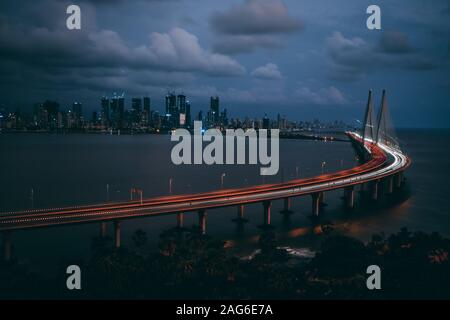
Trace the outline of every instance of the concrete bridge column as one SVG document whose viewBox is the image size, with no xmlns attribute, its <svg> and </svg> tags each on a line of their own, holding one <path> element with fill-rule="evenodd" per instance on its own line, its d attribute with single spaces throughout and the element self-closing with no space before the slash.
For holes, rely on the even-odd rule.
<svg viewBox="0 0 450 320">
<path fill-rule="evenodd" d="M 237 208 L 237 217 L 231 220 L 238 223 L 243 223 L 248 221 L 244 216 L 244 205 L 238 205 Z"/>
<path fill-rule="evenodd" d="M 388 176 L 386 181 L 387 185 L 387 194 L 391 194 L 393 193 L 394 181 L 394 180 L 392 176 Z"/>
<path fill-rule="evenodd" d="M 121 244 L 121 223 L 119 220 L 115 220 L 114 223 L 114 244 L 116 249 L 120 248 Z"/>
<path fill-rule="evenodd" d="M 285 214 L 290 214 L 294 212 L 291 209 L 291 198 L 284 198 L 284 205 L 283 210 L 280 211 L 280 213 Z"/>
<path fill-rule="evenodd" d="M 365 183 L 361 183 L 360 186 L 360 192 L 363 193 L 367 190 L 367 187 Z"/>
<path fill-rule="evenodd" d="M 312 195 L 311 193 L 312 201 L 312 215 L 315 216 L 319 216 L 321 199 L 321 194 L 323 193 L 313 193 Z"/>
<path fill-rule="evenodd" d="M 374 200 L 378 200 L 378 192 L 379 180 L 376 180 L 371 182 L 371 191 L 372 199 Z"/>
<path fill-rule="evenodd" d="M 403 174 L 404 173 L 400 172 L 395 175 L 396 181 L 396 187 L 399 188 L 402 186 Z"/>
<path fill-rule="evenodd" d="M 107 223 L 105 222 L 101 222 L 100 225 L 100 237 L 105 238 L 107 235 Z"/>
<path fill-rule="evenodd" d="M 270 225 L 271 223 L 271 201 L 264 201 L 263 204 L 264 214 L 264 218 L 263 225 L 266 226 Z"/>
<path fill-rule="evenodd" d="M 237 218 L 241 220 L 245 219 L 244 218 L 244 205 L 239 205 L 237 208 Z"/>
<path fill-rule="evenodd" d="M 325 201 L 324 203 L 325 196 L 325 192 L 320 192 L 319 199 L 319 205 L 322 207 L 326 206 Z"/>
<path fill-rule="evenodd" d="M 352 209 L 354 208 L 355 193 L 354 186 L 349 186 L 344 188 L 344 197 L 345 203 L 347 208 Z"/>
<path fill-rule="evenodd" d="M 177 215 L 177 228 L 181 229 L 182 228 L 184 227 L 184 214 L 183 212 L 179 212 Z"/>
<path fill-rule="evenodd" d="M 8 262 L 11 258 L 12 246 L 11 237 L 10 237 L 11 235 L 10 231 L 7 231 L 3 232 L 3 241 L 4 257 L 4 261 Z"/>
<path fill-rule="evenodd" d="M 199 226 L 201 234 L 205 234 L 206 232 L 206 218 L 207 214 L 205 209 L 200 209 L 198 212 L 199 222 Z"/>
</svg>

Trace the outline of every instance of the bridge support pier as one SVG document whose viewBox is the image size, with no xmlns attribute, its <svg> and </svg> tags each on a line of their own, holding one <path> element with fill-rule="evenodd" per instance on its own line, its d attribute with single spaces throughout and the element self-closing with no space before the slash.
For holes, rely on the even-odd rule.
<svg viewBox="0 0 450 320">
<path fill-rule="evenodd" d="M 321 204 L 321 201 L 323 193 L 321 192 L 317 193 L 315 193 L 311 194 L 312 200 L 312 215 L 315 216 L 319 216 Z"/>
<path fill-rule="evenodd" d="M 264 213 L 263 211 L 264 217 L 263 226 L 270 226 L 271 224 L 271 201 L 264 201 L 263 203 L 263 207 Z"/>
<path fill-rule="evenodd" d="M 12 246 L 11 238 L 11 234 L 10 231 L 7 231 L 3 232 L 3 251 L 4 261 L 9 262 L 11 258 Z"/>
<path fill-rule="evenodd" d="M 363 194 L 364 194 L 364 193 L 367 189 L 367 187 L 365 183 L 361 183 L 360 186 L 360 193 Z"/>
<path fill-rule="evenodd" d="M 378 189 L 379 181 L 377 180 L 371 182 L 371 196 L 372 200 L 378 200 Z"/>
<path fill-rule="evenodd" d="M 284 198 L 284 205 L 283 210 L 280 211 L 280 213 L 285 214 L 291 214 L 294 212 L 291 209 L 291 198 Z"/>
<path fill-rule="evenodd" d="M 100 225 L 100 236 L 101 238 L 105 238 L 107 235 L 107 223 L 105 222 L 101 222 Z"/>
<path fill-rule="evenodd" d="M 179 212 L 177 215 L 177 228 L 180 229 L 184 227 L 184 214 L 183 212 Z"/>
<path fill-rule="evenodd" d="M 319 201 L 320 201 L 319 203 L 320 207 L 325 207 L 327 204 L 324 202 L 325 198 L 325 194 L 324 192 L 320 192 L 320 197 Z"/>
<path fill-rule="evenodd" d="M 114 244 L 116 249 L 119 249 L 121 245 L 121 222 L 117 220 L 115 221 L 114 222 Z"/>
<path fill-rule="evenodd" d="M 387 185 L 387 194 L 391 194 L 393 193 L 394 181 L 394 180 L 392 176 L 388 176 L 386 181 Z"/>
<path fill-rule="evenodd" d="M 395 175 L 396 182 L 396 186 L 397 188 L 401 188 L 403 180 L 403 174 L 404 173 L 400 172 Z"/>
<path fill-rule="evenodd" d="M 345 204 L 348 209 L 352 209 L 354 208 L 355 194 L 354 186 L 349 186 L 344 188 L 344 198 Z"/>
<path fill-rule="evenodd" d="M 243 223 L 248 222 L 248 220 L 244 218 L 244 205 L 238 205 L 237 208 L 237 217 L 234 219 L 231 220 L 238 223 Z"/>
<path fill-rule="evenodd" d="M 199 225 L 199 226 L 201 234 L 205 234 L 206 232 L 206 218 L 207 214 L 205 209 L 201 209 L 198 211 Z"/>
</svg>

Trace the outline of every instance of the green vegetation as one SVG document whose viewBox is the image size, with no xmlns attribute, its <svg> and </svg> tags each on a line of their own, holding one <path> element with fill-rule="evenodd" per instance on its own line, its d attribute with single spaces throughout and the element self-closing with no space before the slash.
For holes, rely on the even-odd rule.
<svg viewBox="0 0 450 320">
<path fill-rule="evenodd" d="M 427 234 L 420 232 L 413 233 L 405 229 L 388 237 L 381 234 L 373 236 L 371 241 L 366 244 L 349 237 L 331 234 L 324 237 L 320 250 L 315 257 L 302 263 L 289 263 L 293 258 L 284 249 L 279 249 L 275 233 L 270 230 L 263 231 L 258 242 L 259 252 L 251 259 L 240 259 L 222 242 L 194 231 L 182 231 L 173 229 L 162 233 L 157 251 L 149 249 L 146 233 L 138 229 L 132 238 L 134 243 L 132 248 L 113 249 L 112 239 L 95 238 L 92 243 L 93 256 L 86 262 L 76 262 L 82 269 L 82 290 L 66 290 L 66 274 L 63 267 L 55 278 L 48 279 L 29 272 L 29 266 L 13 262 L 0 265 L 0 298 L 127 298 L 172 299 L 178 298 L 223 299 L 329 299 L 432 298 L 450 298 L 449 255 L 450 241 L 435 233 Z M 366 286 L 366 267 L 373 264 L 379 265 L 382 271 L 382 290 L 368 290 Z"/>
</svg>

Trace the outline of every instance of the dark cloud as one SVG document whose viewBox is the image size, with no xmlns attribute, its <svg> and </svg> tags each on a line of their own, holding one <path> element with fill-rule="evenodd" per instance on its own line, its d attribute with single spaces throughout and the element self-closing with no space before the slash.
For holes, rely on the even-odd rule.
<svg viewBox="0 0 450 320">
<path fill-rule="evenodd" d="M 154 32 L 150 34 L 148 43 L 133 47 L 127 45 L 117 32 L 109 30 L 105 30 L 89 33 L 78 31 L 71 32 L 66 29 L 52 30 L 44 28 L 31 28 L 24 30 L 12 27 L 4 23 L 0 27 L 0 57 L 20 61 L 26 64 L 38 64 L 42 66 L 81 67 L 110 67 L 135 69 L 144 68 L 156 70 L 174 72 L 197 72 L 215 76 L 234 76 L 243 74 L 245 70 L 238 62 L 224 55 L 209 52 L 200 46 L 198 38 L 194 35 L 181 28 L 174 28 L 165 33 Z"/>
<path fill-rule="evenodd" d="M 326 105 L 334 106 L 347 104 L 349 102 L 342 92 L 333 86 L 325 88 L 321 88 L 314 90 L 309 87 L 305 86 L 301 86 L 295 90 L 294 94 L 296 101 L 302 104 L 313 105 L 317 105 L 321 106 Z"/>
<path fill-rule="evenodd" d="M 325 44 L 326 51 L 330 59 L 331 67 L 331 76 L 333 79 L 346 80 L 354 80 L 358 79 L 364 75 L 375 70 L 398 69 L 421 70 L 429 70 L 437 67 L 433 60 L 413 49 L 410 45 L 405 35 L 398 32 L 389 32 L 383 35 L 378 43 L 374 44 L 370 44 L 361 38 L 357 37 L 351 38 L 346 38 L 341 32 L 334 32 L 331 36 L 326 39 Z"/>
<path fill-rule="evenodd" d="M 393 31 L 383 32 L 379 45 L 381 51 L 387 53 L 409 53 L 414 51 L 409 42 L 408 37 L 404 33 Z"/>
<path fill-rule="evenodd" d="M 218 33 L 236 35 L 248 35 L 278 33 L 287 33 L 296 31 L 302 28 L 302 23 L 298 20 L 291 17 L 283 1 L 279 0 L 247 0 L 244 4 L 232 7 L 229 11 L 221 13 L 217 12 L 212 15 L 210 22 L 214 30 Z"/>
<path fill-rule="evenodd" d="M 240 35 L 236 36 L 220 36 L 218 40 L 214 45 L 214 51 L 224 54 L 229 54 L 231 55 L 241 53 L 252 53 L 258 48 L 272 49 L 281 48 L 282 44 L 279 38 L 271 36 L 263 35 L 255 35 L 251 36 L 245 35 Z"/>
<path fill-rule="evenodd" d="M 72 99 L 91 101 L 91 105 L 97 106 L 98 96 L 116 91 L 124 91 L 130 95 L 153 94 L 157 97 L 162 96 L 168 88 L 187 88 L 199 78 L 218 77 L 239 77 L 246 73 L 245 68 L 236 60 L 226 55 L 212 52 L 200 44 L 198 37 L 184 28 L 174 27 L 158 32 L 147 31 L 147 36 L 142 38 L 124 37 L 119 32 L 97 26 L 97 10 L 107 10 L 97 8 L 88 1 L 80 2 L 82 13 L 82 30 L 69 31 L 65 25 L 67 1 L 45 1 L 38 3 L 24 3 L 3 7 L 2 13 L 15 12 L 15 14 L 0 15 L 0 94 L 4 97 L 0 103 L 12 104 L 18 101 L 28 107 L 40 100 L 50 98 L 66 103 Z M 111 4 L 110 14 L 116 14 Z"/>
<path fill-rule="evenodd" d="M 301 21 L 290 16 L 287 8 L 282 0 L 247 0 L 243 4 L 232 7 L 230 10 L 223 12 L 217 12 L 212 15 L 210 19 L 210 24 L 214 32 L 218 35 L 214 48 L 216 52 L 232 54 L 239 53 L 248 53 L 252 52 L 257 48 L 277 48 L 281 46 L 280 39 L 280 35 L 287 34 L 301 30 L 303 26 Z"/>
</svg>

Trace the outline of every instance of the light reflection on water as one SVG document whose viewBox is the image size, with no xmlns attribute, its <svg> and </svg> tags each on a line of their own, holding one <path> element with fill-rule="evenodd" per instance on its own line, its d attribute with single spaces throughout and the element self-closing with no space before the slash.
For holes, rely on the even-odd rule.
<svg viewBox="0 0 450 320">
<path fill-rule="evenodd" d="M 168 181 L 173 178 L 173 194 L 190 193 L 220 188 L 220 176 L 225 172 L 225 187 L 230 188 L 261 183 L 258 166 L 173 166 L 170 161 L 170 146 L 167 136 L 161 136 L 41 135 L 24 135 L 0 135 L 0 167 L 2 179 L 0 186 L 0 202 L 2 210 L 30 208 L 29 191 L 32 186 L 35 191 L 35 205 L 40 207 L 102 202 L 106 199 L 105 185 L 110 184 L 110 201 L 125 200 L 129 198 L 129 189 L 134 186 L 142 187 L 145 197 L 169 194 Z M 356 211 L 350 212 L 342 208 L 341 189 L 327 193 L 322 222 L 330 223 L 336 231 L 367 240 L 376 232 L 393 233 L 406 226 L 413 230 L 437 231 L 445 235 L 450 236 L 450 219 L 447 196 L 450 191 L 441 168 L 449 168 L 450 155 L 443 154 L 449 152 L 450 131 L 400 131 L 400 136 L 404 142 L 404 150 L 413 158 L 413 166 L 408 170 L 406 190 L 394 201 L 381 200 L 379 204 L 366 203 L 358 199 Z M 53 266 L 68 259 L 89 257 L 91 238 L 99 234 L 99 225 L 89 224 L 18 232 L 13 234 L 13 243 L 16 256 L 23 260 L 27 260 L 37 267 Z M 280 146 L 280 161 L 282 169 L 277 176 L 266 178 L 267 184 L 296 177 L 297 166 L 302 177 L 320 174 L 322 161 L 326 161 L 326 173 L 355 166 L 355 156 L 349 143 L 282 140 Z M 310 219 L 311 197 L 301 197 L 292 200 L 292 209 L 296 212 L 287 219 L 277 212 L 282 209 L 283 201 L 275 201 L 272 208 L 272 223 L 279 238 L 283 245 L 291 248 L 317 248 L 322 238 Z M 208 212 L 207 233 L 216 238 L 227 240 L 230 247 L 235 247 L 243 238 L 251 244 L 257 243 L 261 231 L 258 227 L 262 222 L 262 205 L 252 204 L 245 207 L 245 215 L 249 222 L 242 226 L 231 221 L 236 215 L 236 208 L 215 209 Z M 156 217 L 124 221 L 122 225 L 123 245 L 131 245 L 131 234 L 137 229 L 144 229 L 155 248 L 161 232 L 175 226 L 176 220 L 175 216 Z M 197 224 L 196 213 L 186 213 L 185 224 L 188 228 Z M 112 227 L 107 231 L 112 235 Z"/>
</svg>

